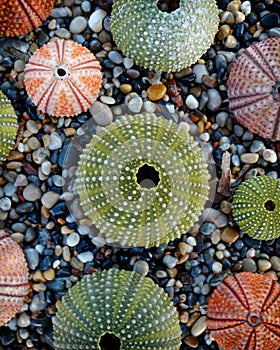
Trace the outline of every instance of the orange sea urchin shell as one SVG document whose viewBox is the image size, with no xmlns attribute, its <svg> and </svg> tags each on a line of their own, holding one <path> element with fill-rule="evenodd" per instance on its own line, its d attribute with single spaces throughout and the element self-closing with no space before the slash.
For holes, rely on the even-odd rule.
<svg viewBox="0 0 280 350">
<path fill-rule="evenodd" d="M 280 140 L 280 38 L 269 38 L 247 48 L 233 63 L 228 81 L 228 87 L 229 107 L 234 113 L 235 119 L 246 127 L 252 132 L 257 134 L 265 138 Z"/>
<path fill-rule="evenodd" d="M 280 346 L 280 286 L 278 282 L 260 274 L 248 272 L 242 272 L 232 276 L 228 277 L 219 285 L 212 295 L 208 303 L 207 316 L 208 327 L 212 336 L 224 350 L 278 350 Z"/>
<path fill-rule="evenodd" d="M 47 43 L 33 54 L 25 68 L 25 84 L 28 95 L 39 110 L 50 115 L 57 116 L 73 116 L 89 109 L 98 96 L 101 87 L 102 77 L 100 64 L 89 50 L 81 45 L 71 40 L 61 40 Z"/>
<path fill-rule="evenodd" d="M 38 28 L 51 12 L 54 4 L 54 0 L 0 0 L 0 36 L 17 36 L 25 34 L 29 32 L 34 29 Z"/>
<path fill-rule="evenodd" d="M 13 318 L 23 305 L 25 297 L 28 292 L 28 270 L 26 261 L 22 250 L 18 244 L 7 233 L 0 229 L 0 327 Z"/>
</svg>

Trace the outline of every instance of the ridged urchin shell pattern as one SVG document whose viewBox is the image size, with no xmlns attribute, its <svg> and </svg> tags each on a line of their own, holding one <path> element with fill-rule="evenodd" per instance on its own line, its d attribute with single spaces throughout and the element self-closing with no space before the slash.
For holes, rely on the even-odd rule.
<svg viewBox="0 0 280 350">
<path fill-rule="evenodd" d="M 124 246 L 143 246 L 147 247 L 156 246 L 179 237 L 191 227 L 201 213 L 208 198 L 209 188 L 209 173 L 200 147 L 186 131 L 180 125 L 152 114 L 147 113 L 133 116 L 124 116 L 115 122 L 97 132 L 81 154 L 77 172 L 76 189 L 80 197 L 80 204 L 85 214 L 92 220 L 93 224 L 103 232 L 112 240 Z M 150 189 L 142 188 L 137 182 L 137 172 L 145 164 L 152 167 L 158 171 L 160 180 L 156 187 Z"/>
<path fill-rule="evenodd" d="M 121 350 L 164 350 L 179 349 L 181 342 L 181 332 L 176 309 L 162 288 L 158 287 L 151 279 L 142 277 L 138 274 L 133 272 L 116 270 L 112 270 L 99 272 L 92 275 L 87 275 L 73 287 L 69 291 L 63 298 L 54 321 L 54 342 L 56 350 L 75 349 L 101 349 L 99 343 L 102 336 L 107 333 L 112 333 L 121 340 Z"/>
<path fill-rule="evenodd" d="M 232 65 L 228 82 L 228 87 L 227 91 L 229 98 L 229 108 L 233 111 L 235 119 L 251 131 L 265 138 L 280 140 L 280 38 L 269 38 L 249 47 L 236 59 Z"/>
<path fill-rule="evenodd" d="M 48 17 L 51 12 L 54 5 L 54 0 L 0 0 L 0 37 L 9 36 L 17 36 L 25 34 L 41 26 L 43 21 Z"/>
<path fill-rule="evenodd" d="M 280 346 L 280 285 L 275 281 L 266 276 L 260 274 L 248 272 L 242 272 L 226 278 L 216 289 L 209 299 L 207 310 L 207 322 L 211 335 L 220 346 L 225 350 L 278 350 Z"/>
<path fill-rule="evenodd" d="M 113 6 L 111 18 L 111 29 L 114 41 L 126 56 L 133 58 L 138 65 L 157 71 L 178 71 L 191 65 L 206 52 L 214 40 L 219 25 L 218 9 L 214 0 L 180 0 L 180 7 L 171 13 L 163 12 L 157 8 L 157 0 L 115 0 Z"/>
<path fill-rule="evenodd" d="M 10 237 L 10 235 L 2 230 L 0 230 L 0 327 L 12 319 L 22 306 L 25 298 L 28 292 L 28 270 L 26 261 L 22 250 L 18 244 Z"/>
<path fill-rule="evenodd" d="M 260 176 L 247 180 L 239 186 L 234 195 L 232 206 L 233 216 L 243 232 L 256 239 L 269 240 L 276 238 L 280 236 L 280 182 L 276 179 L 266 176 Z"/>
<path fill-rule="evenodd" d="M 0 90 L 0 163 L 2 163 L 6 158 L 13 146 L 16 138 L 17 133 L 18 125 L 17 117 L 13 108 L 10 102 L 4 94 Z"/>
<path fill-rule="evenodd" d="M 73 116 L 89 109 L 95 101 L 98 96 L 101 86 L 102 80 L 101 67 L 99 62 L 89 50 L 81 45 L 71 40 L 60 39 L 54 42 L 50 42 L 44 45 L 32 55 L 28 63 L 25 68 L 25 83 L 27 92 L 33 103 L 37 106 L 39 110 L 50 115 L 57 116 Z"/>
</svg>

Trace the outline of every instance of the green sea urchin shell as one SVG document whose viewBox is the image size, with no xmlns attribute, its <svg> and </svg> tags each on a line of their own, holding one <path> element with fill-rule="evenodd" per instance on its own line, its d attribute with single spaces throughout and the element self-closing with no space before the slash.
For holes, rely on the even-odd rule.
<svg viewBox="0 0 280 350">
<path fill-rule="evenodd" d="M 276 238 L 280 236 L 280 185 L 279 181 L 267 176 L 258 176 L 246 181 L 240 185 L 234 195 L 232 206 L 233 214 L 235 220 L 244 232 L 255 239 L 268 240 Z"/>
<path fill-rule="evenodd" d="M 163 12 L 157 8 L 157 0 L 115 0 L 113 6 L 111 18 L 111 29 L 113 38 L 117 45 L 125 55 L 134 59 L 136 63 L 146 68 L 153 69 L 157 71 L 178 71 L 191 65 L 197 61 L 207 50 L 213 41 L 219 25 L 218 9 L 214 0 L 180 0 L 180 7 L 171 13 Z"/>
<path fill-rule="evenodd" d="M 209 177 L 207 166 L 200 148 L 190 135 L 180 125 L 152 114 L 147 113 L 142 115 L 126 116 L 99 131 L 86 146 L 80 158 L 77 175 L 76 188 L 80 198 L 80 204 L 85 214 L 90 218 L 94 225 L 105 233 L 107 237 L 123 246 L 139 246 L 152 247 L 179 237 L 191 227 L 201 213 L 208 197 L 209 187 L 208 183 Z M 144 167 L 154 169 L 158 174 L 158 182 L 152 189 L 145 188 L 137 177 Z M 149 175 L 145 180 L 150 180 Z"/>
<path fill-rule="evenodd" d="M 6 158 L 14 144 L 17 133 L 18 126 L 17 117 L 13 108 L 9 101 L 4 94 L 0 90 L 0 163 L 6 160 Z"/>
<path fill-rule="evenodd" d="M 114 334 L 120 341 L 120 347 L 115 347 L 124 350 L 158 350 L 179 349 L 181 342 L 181 333 L 176 309 L 162 289 L 155 284 L 148 278 L 144 278 L 134 272 L 115 270 L 96 272 L 92 275 L 87 275 L 72 288 L 68 292 L 63 298 L 54 321 L 54 342 L 56 350 L 75 349 L 102 349 L 100 342 L 105 334 Z M 111 346 L 104 349 L 114 349 L 113 343 Z"/>
</svg>

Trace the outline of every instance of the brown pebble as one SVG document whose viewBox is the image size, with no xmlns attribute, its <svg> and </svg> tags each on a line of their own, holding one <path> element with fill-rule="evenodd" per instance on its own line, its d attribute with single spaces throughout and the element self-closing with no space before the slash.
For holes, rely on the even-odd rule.
<svg viewBox="0 0 280 350">
<path fill-rule="evenodd" d="M 16 151 L 11 151 L 8 156 L 7 159 L 9 161 L 20 161 L 24 159 L 24 154 L 20 152 Z"/>
<path fill-rule="evenodd" d="M 45 279 L 41 270 L 38 270 L 34 271 L 34 272 L 32 276 L 33 281 L 41 283 L 39 282 L 46 282 L 46 279 Z"/>
<path fill-rule="evenodd" d="M 65 135 L 68 137 L 74 136 L 76 133 L 76 129 L 72 128 L 65 128 L 64 131 Z"/>
<path fill-rule="evenodd" d="M 204 133 L 205 129 L 204 126 L 204 122 L 201 120 L 200 120 L 197 125 L 199 133 L 201 134 Z"/>
<path fill-rule="evenodd" d="M 239 233 L 234 229 L 228 226 L 224 230 L 221 235 L 221 239 L 225 242 L 232 243 L 236 241 L 239 237 Z"/>
<path fill-rule="evenodd" d="M 179 316 L 179 318 L 180 322 L 185 323 L 187 323 L 189 319 L 189 313 L 187 311 L 183 311 Z"/>
<path fill-rule="evenodd" d="M 217 85 L 217 78 L 211 76 L 205 75 L 203 75 L 202 78 L 202 83 L 206 86 L 212 88 L 216 87 Z"/>
<path fill-rule="evenodd" d="M 17 169 L 21 168 L 23 164 L 22 163 L 17 161 L 12 161 L 14 162 L 8 162 L 6 166 L 7 169 Z"/>
<path fill-rule="evenodd" d="M 229 35 L 226 39 L 225 46 L 228 48 L 235 48 L 237 45 L 237 40 L 233 35 Z"/>
<path fill-rule="evenodd" d="M 217 36 L 219 40 L 223 40 L 229 35 L 231 30 L 229 25 L 228 24 L 224 24 L 220 26 Z"/>
<path fill-rule="evenodd" d="M 43 275 L 45 279 L 49 281 L 54 280 L 55 276 L 55 270 L 52 268 L 49 269 L 43 272 Z"/>
<path fill-rule="evenodd" d="M 167 90 L 167 88 L 162 84 L 156 84 L 158 85 L 153 85 L 148 88 L 147 92 L 147 96 L 149 100 L 153 101 L 157 101 L 163 98 Z"/>
<path fill-rule="evenodd" d="M 132 86 L 129 84 L 123 84 L 121 85 L 120 86 L 120 90 L 123 94 L 127 94 L 131 92 L 132 90 Z"/>
<path fill-rule="evenodd" d="M 184 343 L 185 344 L 191 348 L 197 348 L 199 344 L 198 339 L 195 337 L 191 335 L 189 335 L 185 337 L 183 341 Z"/>
</svg>

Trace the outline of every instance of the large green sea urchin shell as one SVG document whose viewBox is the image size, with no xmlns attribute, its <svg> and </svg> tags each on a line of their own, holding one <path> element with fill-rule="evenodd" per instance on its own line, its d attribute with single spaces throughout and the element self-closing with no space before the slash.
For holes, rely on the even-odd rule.
<svg viewBox="0 0 280 350">
<path fill-rule="evenodd" d="M 232 207 L 234 219 L 239 225 L 243 232 L 256 239 L 267 240 L 276 238 L 280 236 L 280 182 L 277 180 L 267 176 L 259 176 L 246 181 L 238 187 L 233 199 Z"/>
<path fill-rule="evenodd" d="M 201 213 L 208 197 L 209 187 L 208 183 L 209 175 L 201 149 L 198 145 L 182 126 L 152 114 L 147 113 L 142 115 L 126 116 L 99 131 L 86 146 L 80 158 L 77 175 L 76 188 L 80 198 L 81 207 L 92 223 L 112 240 L 119 243 L 123 246 L 139 246 L 152 247 L 179 237 L 191 227 Z M 145 167 L 158 173 L 158 181 L 153 188 L 145 188 L 138 176 Z M 145 175 L 143 181 L 152 179 L 149 175 Z"/>
<path fill-rule="evenodd" d="M 163 12 L 157 8 L 157 0 L 115 0 L 113 6 L 111 18 L 111 29 L 113 38 L 117 45 L 125 55 L 134 59 L 136 63 L 146 68 L 153 69 L 157 71 L 178 71 L 189 66 L 197 61 L 207 50 L 213 41 L 219 25 L 218 9 L 214 0 L 180 0 L 180 7 L 171 13 Z"/>
<path fill-rule="evenodd" d="M 6 158 L 14 144 L 17 133 L 18 125 L 17 117 L 13 108 L 11 104 L 4 94 L 0 90 L 0 163 L 2 163 Z"/>
<path fill-rule="evenodd" d="M 120 342 L 120 347 L 113 347 L 114 343 L 104 349 L 139 350 L 157 350 L 180 349 L 181 340 L 181 333 L 176 309 L 162 289 L 152 282 L 149 278 L 145 278 L 134 272 L 114 270 L 96 272 L 92 275 L 87 275 L 71 289 L 63 298 L 54 321 L 54 342 L 56 350 L 75 349 L 103 349 L 100 345 L 103 335 L 114 334 Z"/>
</svg>

